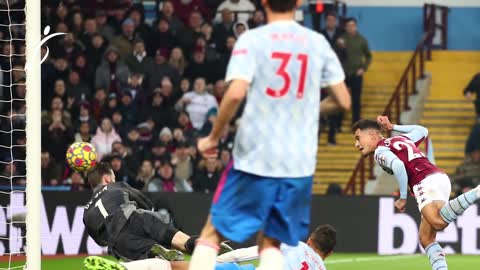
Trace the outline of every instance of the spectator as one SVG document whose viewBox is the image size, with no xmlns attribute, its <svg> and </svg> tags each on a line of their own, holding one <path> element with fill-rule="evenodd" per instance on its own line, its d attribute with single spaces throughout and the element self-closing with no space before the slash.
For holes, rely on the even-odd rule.
<svg viewBox="0 0 480 270">
<path fill-rule="evenodd" d="M 198 37 L 202 36 L 201 29 L 203 22 L 203 18 L 200 12 L 196 11 L 195 11 L 190 14 L 190 16 L 189 23 L 187 28 L 183 31 L 181 35 L 177 36 L 178 38 L 178 42 L 179 44 L 185 52 L 189 52 L 193 50 L 195 47 L 195 42 Z"/>
<path fill-rule="evenodd" d="M 165 18 L 160 18 L 157 23 L 155 31 L 150 35 L 147 41 L 147 49 L 148 55 L 155 55 L 155 53 L 158 49 L 162 49 L 166 51 L 170 51 L 176 44 L 176 37 L 171 30 L 169 21 Z"/>
<path fill-rule="evenodd" d="M 124 60 L 129 69 L 132 73 L 146 74 L 146 72 L 147 68 L 153 64 L 153 59 L 148 56 L 145 48 L 145 44 L 143 40 L 139 39 L 138 39 L 134 41 L 133 53 L 127 56 L 128 57 Z"/>
<path fill-rule="evenodd" d="M 332 48 L 336 48 L 337 40 L 343 35 L 345 31 L 341 28 L 338 25 L 337 18 L 335 14 L 333 13 L 328 13 L 325 15 L 326 27 L 327 28 L 322 29 L 320 32 L 327 40 L 330 44 Z"/>
<path fill-rule="evenodd" d="M 222 11 L 221 9 L 221 22 L 218 22 L 214 27 L 213 31 L 213 35 L 215 38 L 217 46 L 216 47 L 219 51 L 219 53 L 225 53 L 226 51 L 226 41 L 229 36 L 234 36 L 233 28 L 234 24 L 234 15 L 231 10 L 227 9 L 223 9 Z"/>
<path fill-rule="evenodd" d="M 121 102 L 119 106 L 119 110 L 123 117 L 123 122 L 127 127 L 134 126 L 137 124 L 138 120 L 138 110 L 137 105 L 133 101 L 133 97 L 130 91 L 123 91 L 123 93 L 121 97 Z"/>
<path fill-rule="evenodd" d="M 237 39 L 246 31 L 248 30 L 248 25 L 246 23 L 242 22 L 238 22 L 234 24 L 234 34 Z"/>
<path fill-rule="evenodd" d="M 221 175 L 218 164 L 219 164 L 217 159 L 210 158 L 203 161 L 204 162 L 200 165 L 200 171 L 196 173 L 192 180 L 193 184 L 193 188 L 195 192 L 209 193 L 213 193 L 216 189 Z"/>
<path fill-rule="evenodd" d="M 83 24 L 84 22 L 82 13 L 78 11 L 76 11 L 72 14 L 71 18 L 71 22 L 69 24 L 71 32 L 77 37 L 81 35 L 83 31 Z"/>
<path fill-rule="evenodd" d="M 462 194 L 465 188 L 473 188 L 480 184 L 480 150 L 475 150 L 467 155 L 464 160 L 456 169 L 455 175 L 452 177 L 453 187 L 456 194 Z"/>
<path fill-rule="evenodd" d="M 70 191 L 82 191 L 87 189 L 84 178 L 79 172 L 74 171 L 71 176 L 69 180 L 71 187 Z"/>
<path fill-rule="evenodd" d="M 161 89 L 158 88 L 154 90 L 151 100 L 151 103 L 143 108 L 142 117 L 142 121 L 153 120 L 155 124 L 155 126 L 158 130 L 166 126 L 171 127 L 175 125 L 176 121 L 176 114 L 173 108 L 165 105 L 164 103 L 164 99 L 161 93 Z"/>
<path fill-rule="evenodd" d="M 135 30 L 135 25 L 132 19 L 128 18 L 122 23 L 122 32 L 121 34 L 114 37 L 111 44 L 117 48 L 121 57 L 125 58 L 132 53 L 133 49 L 133 43 L 136 37 Z"/>
<path fill-rule="evenodd" d="M 205 50 L 201 48 L 197 48 L 193 54 L 193 59 L 192 63 L 190 63 L 185 72 L 185 77 L 193 80 L 200 77 L 205 78 L 208 83 L 214 82 L 217 76 L 215 69 L 213 64 L 206 61 L 206 54 Z"/>
<path fill-rule="evenodd" d="M 111 166 L 116 178 L 116 182 L 123 182 L 128 184 L 135 188 L 135 184 L 134 179 L 135 181 L 135 175 L 124 166 L 122 158 L 118 155 L 114 155 L 110 157 L 109 156 Z"/>
<path fill-rule="evenodd" d="M 190 91 L 191 91 L 190 80 L 186 78 L 182 78 L 180 82 L 180 93 L 182 96 L 186 93 Z"/>
<path fill-rule="evenodd" d="M 96 130 L 97 126 L 97 123 L 95 119 L 90 114 L 90 112 L 89 107 L 87 103 L 81 103 L 79 107 L 79 112 L 78 117 L 74 122 L 74 127 L 79 127 L 81 123 L 87 122 L 92 130 Z"/>
<path fill-rule="evenodd" d="M 17 172 L 17 162 L 11 162 L 10 160 L 6 160 L 5 162 L 4 160 L 0 166 L 2 169 L 0 173 L 0 179 L 11 179 L 11 183 L 14 185 L 26 186 L 26 180 L 24 175 Z"/>
<path fill-rule="evenodd" d="M 213 94 L 216 99 L 218 104 L 220 104 L 227 89 L 227 86 L 224 80 L 222 79 L 221 79 L 216 82 L 214 87 Z"/>
<path fill-rule="evenodd" d="M 86 49 L 85 53 L 87 60 L 87 62 L 91 64 L 92 67 L 96 67 L 100 65 L 103 57 L 107 48 L 108 43 L 101 34 L 94 34 L 92 37 L 91 42 L 86 45 Z"/>
<path fill-rule="evenodd" d="M 226 74 L 227 67 L 230 60 L 231 55 L 236 42 L 236 37 L 234 36 L 229 36 L 226 40 L 226 44 L 224 45 L 225 49 L 224 51 L 220 56 L 216 63 L 216 71 L 215 71 L 217 75 L 216 79 L 218 79 L 225 78 Z"/>
<path fill-rule="evenodd" d="M 172 49 L 169 60 L 169 64 L 178 71 L 179 75 L 182 76 L 187 66 L 187 62 L 185 58 L 184 54 L 181 48 L 180 47 L 176 47 Z"/>
<path fill-rule="evenodd" d="M 159 18 L 163 18 L 167 20 L 169 23 L 171 31 L 174 35 L 181 34 L 185 27 L 184 23 L 175 15 L 175 10 L 172 1 L 168 0 L 164 1 L 159 14 Z"/>
<path fill-rule="evenodd" d="M 188 25 L 190 16 L 193 13 L 197 11 L 205 18 L 210 20 L 211 16 L 210 12 L 206 6 L 204 5 L 202 0 L 173 0 L 172 2 L 174 6 L 175 13 L 179 18 L 185 25 Z"/>
<path fill-rule="evenodd" d="M 112 118 L 113 113 L 119 110 L 119 106 L 118 101 L 117 94 L 113 93 L 111 93 L 108 95 L 108 99 L 106 104 L 102 111 L 102 116 L 105 117 Z"/>
<path fill-rule="evenodd" d="M 105 10 L 101 9 L 97 10 L 96 9 L 95 16 L 96 26 L 98 33 L 109 41 L 112 41 L 115 35 L 115 30 L 111 25 L 107 24 L 107 18 Z"/>
<path fill-rule="evenodd" d="M 154 62 L 147 70 L 146 77 L 147 83 L 146 81 L 147 89 L 148 93 L 150 93 L 156 88 L 161 85 L 162 80 L 166 77 L 170 78 L 174 85 L 178 85 L 179 79 L 180 81 L 180 76 L 177 70 L 169 64 L 166 61 L 169 55 L 168 52 L 160 49 L 156 51 Z"/>
<path fill-rule="evenodd" d="M 110 118 L 103 118 L 101 121 L 101 124 L 97 129 L 96 133 L 92 139 L 91 143 L 93 144 L 97 151 L 97 156 L 98 160 L 102 159 L 104 155 L 110 154 L 112 150 L 112 146 L 113 142 L 120 141 L 121 143 L 121 138 L 116 132 L 113 127 Z"/>
<path fill-rule="evenodd" d="M 146 24 L 145 21 L 144 9 L 143 4 L 138 4 L 140 5 L 135 6 L 131 9 L 129 14 L 128 17 L 129 18 L 133 21 L 134 25 L 134 27 L 140 38 L 144 40 L 150 36 L 152 31 L 152 30 L 149 25 Z"/>
<path fill-rule="evenodd" d="M 157 174 L 153 180 L 149 184 L 147 190 L 150 192 L 186 192 L 191 191 L 191 189 L 186 181 L 177 179 L 174 174 L 173 165 L 168 161 L 164 161 L 161 165 L 157 171 Z"/>
<path fill-rule="evenodd" d="M 105 57 L 105 61 L 97 68 L 95 78 L 95 88 L 102 88 L 107 89 L 109 93 L 120 93 L 120 90 L 124 88 L 127 84 L 127 80 L 130 73 L 128 68 L 120 59 L 120 55 L 118 51 L 115 47 L 111 47 L 106 50 Z"/>
<path fill-rule="evenodd" d="M 170 78 L 168 77 L 164 77 L 161 82 L 160 87 L 162 96 L 164 99 L 165 106 L 173 108 L 176 103 L 181 96 L 180 95 L 179 91 L 174 91 L 174 87 L 172 82 Z"/>
<path fill-rule="evenodd" d="M 252 29 L 265 25 L 266 21 L 264 12 L 261 10 L 256 10 L 254 13 L 252 18 L 248 20 L 248 25 L 249 29 Z"/>
<path fill-rule="evenodd" d="M 80 36 L 80 40 L 83 44 L 87 44 L 91 43 L 91 39 L 92 39 L 94 34 L 98 33 L 97 28 L 97 23 L 95 19 L 96 18 L 89 17 L 91 18 L 86 18 L 84 22 L 84 26 L 82 34 Z"/>
<path fill-rule="evenodd" d="M 212 108 L 207 112 L 206 116 L 206 120 L 200 132 L 200 136 L 205 137 L 209 135 L 217 118 L 217 108 Z"/>
<path fill-rule="evenodd" d="M 53 54 L 56 55 L 63 56 L 61 57 L 66 58 L 69 63 L 74 62 L 75 57 L 80 54 L 83 50 L 83 46 L 75 39 L 74 34 L 70 33 L 67 33 L 58 43 L 58 44 L 53 50 Z"/>
<path fill-rule="evenodd" d="M 475 125 L 473 127 L 468 137 L 465 148 L 465 153 L 468 154 L 469 154 L 475 151 L 476 150 L 480 150 L 480 139 L 479 141 L 480 135 L 480 118 Z"/>
<path fill-rule="evenodd" d="M 42 185 L 47 186 L 55 186 L 59 184 L 61 182 L 62 178 L 62 166 L 54 161 L 51 157 L 50 153 L 46 151 L 42 151 L 41 156 L 41 175 Z"/>
<path fill-rule="evenodd" d="M 208 111 L 212 108 L 218 108 L 218 105 L 214 97 L 206 91 L 206 86 L 205 79 L 201 78 L 195 79 L 194 87 L 194 91 L 187 93 L 181 98 L 177 104 L 177 109 L 183 109 L 183 108 L 187 111 L 192 122 L 193 127 L 198 130 L 200 130 L 205 122 L 206 116 Z"/>
<path fill-rule="evenodd" d="M 118 156 L 122 159 L 122 163 L 127 170 L 131 172 L 137 171 L 140 165 L 140 162 L 143 157 L 142 157 L 140 152 L 138 151 L 133 151 L 125 146 L 122 142 L 118 141 L 115 141 L 112 145 L 112 154 Z"/>
<path fill-rule="evenodd" d="M 86 81 L 81 80 L 79 73 L 74 70 L 70 72 L 69 77 L 67 91 L 68 96 L 72 97 L 75 103 L 87 102 L 91 100 L 92 96 L 91 92 L 92 92 L 90 87 L 84 82 Z"/>
<path fill-rule="evenodd" d="M 172 158 L 172 162 L 175 166 L 174 173 L 177 178 L 188 182 L 191 181 L 194 171 L 194 166 L 193 161 L 189 153 L 189 146 L 186 142 L 182 142 L 177 145 L 176 150 L 174 155 Z"/>
<path fill-rule="evenodd" d="M 103 107 L 106 105 L 107 101 L 107 94 L 104 88 L 98 88 L 95 93 L 93 102 L 92 103 L 92 107 L 91 107 L 95 120 L 99 121 L 103 113 Z"/>
<path fill-rule="evenodd" d="M 474 102 L 475 106 L 476 115 L 480 118 L 480 73 L 477 73 L 472 79 L 467 86 L 464 91 L 464 95 L 467 100 L 472 101 L 473 99 L 473 94 L 475 94 L 476 98 Z"/>
<path fill-rule="evenodd" d="M 77 142 L 91 142 L 92 138 L 91 129 L 89 122 L 81 122 L 79 125 L 78 131 L 75 135 L 74 141 Z"/>
<path fill-rule="evenodd" d="M 180 129 L 182 129 L 183 132 L 185 137 L 190 139 L 193 138 L 195 132 L 188 113 L 184 111 L 181 111 L 178 115 L 177 120 L 177 124 Z"/>
<path fill-rule="evenodd" d="M 62 79 L 57 79 L 54 84 L 54 90 L 51 98 L 57 97 L 61 98 L 63 103 L 66 104 L 67 104 L 66 109 L 71 109 L 73 104 L 74 103 L 70 104 L 68 95 L 67 94 L 66 89 L 66 85 L 64 80 Z"/>
<path fill-rule="evenodd" d="M 49 121 L 44 123 L 42 126 L 42 148 L 50 153 L 54 160 L 64 160 L 65 156 L 65 152 L 69 145 L 73 140 L 73 132 L 70 124 L 64 119 L 62 110 L 53 110 L 51 114 Z"/>
<path fill-rule="evenodd" d="M 205 62 L 210 64 L 214 63 L 217 59 L 218 58 L 218 54 L 215 48 L 216 47 L 209 46 L 204 36 L 199 36 L 196 41 L 195 43 L 195 47 L 197 50 L 201 50 L 205 52 Z"/>
<path fill-rule="evenodd" d="M 222 149 L 220 152 L 220 161 L 223 168 L 225 169 L 228 165 L 231 160 L 231 153 L 230 151 L 226 149 Z"/>
<path fill-rule="evenodd" d="M 152 146 L 149 152 L 147 153 L 146 154 L 145 159 L 151 160 L 153 163 L 155 168 L 159 168 L 163 160 L 169 160 L 171 159 L 171 155 L 167 152 L 167 148 L 165 144 L 163 142 L 159 141 L 155 141 Z"/>
<path fill-rule="evenodd" d="M 181 144 L 183 144 L 187 142 L 187 139 L 184 134 L 181 128 L 176 127 L 173 131 L 173 139 L 175 147 L 176 147 Z"/>
<path fill-rule="evenodd" d="M 123 115 L 117 110 L 118 111 L 114 111 L 111 117 L 113 126 L 115 130 L 119 130 L 118 131 L 119 136 L 122 138 L 122 142 L 127 136 L 127 132 L 133 127 L 131 126 L 127 126 L 123 121 Z"/>
<path fill-rule="evenodd" d="M 231 10 L 232 12 L 237 13 L 237 20 L 238 22 L 242 22 L 246 24 L 249 19 L 251 15 L 255 10 L 255 6 L 248 0 L 226 0 L 216 9 L 221 11 L 227 9 Z M 218 12 L 215 18 L 215 21 L 219 21 L 221 20 L 221 16 Z"/>
<path fill-rule="evenodd" d="M 163 127 L 159 134 L 159 141 L 163 143 L 166 147 L 167 152 L 170 154 L 174 153 L 175 151 L 175 146 L 173 142 L 173 135 L 171 129 L 167 127 Z"/>
<path fill-rule="evenodd" d="M 148 187 L 150 183 L 153 179 L 155 175 L 155 170 L 153 167 L 152 162 L 148 160 L 144 160 L 142 163 L 141 167 L 139 169 L 135 180 L 137 188 L 143 191 L 143 192 L 147 192 L 148 191 Z M 143 188 L 138 188 L 141 186 Z"/>
<path fill-rule="evenodd" d="M 346 58 L 344 62 L 342 63 L 346 74 L 346 85 L 351 89 L 352 103 L 352 123 L 357 122 L 361 117 L 361 96 L 363 80 L 363 75 L 367 70 L 370 63 L 371 63 L 372 57 L 367 40 L 357 32 L 357 21 L 353 18 L 346 19 L 346 33 L 337 40 L 338 45 L 341 50 L 345 50 Z"/>
</svg>

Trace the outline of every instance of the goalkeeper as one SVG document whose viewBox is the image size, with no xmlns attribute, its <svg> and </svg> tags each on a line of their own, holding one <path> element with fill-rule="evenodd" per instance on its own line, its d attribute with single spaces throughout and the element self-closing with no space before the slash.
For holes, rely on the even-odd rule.
<svg viewBox="0 0 480 270">
<path fill-rule="evenodd" d="M 88 234 L 101 246 L 108 246 L 111 253 L 116 257 L 127 261 L 158 257 L 168 260 L 182 260 L 184 255 L 180 252 L 192 253 L 198 237 L 191 237 L 163 221 L 158 213 L 153 211 L 153 203 L 139 191 L 122 182 L 115 182 L 115 176 L 110 166 L 106 163 L 99 163 L 88 174 L 88 181 L 94 190 L 92 197 L 85 207 L 83 221 L 87 229 Z M 222 251 L 226 252 L 232 250 L 226 244 L 222 244 Z"/>
</svg>

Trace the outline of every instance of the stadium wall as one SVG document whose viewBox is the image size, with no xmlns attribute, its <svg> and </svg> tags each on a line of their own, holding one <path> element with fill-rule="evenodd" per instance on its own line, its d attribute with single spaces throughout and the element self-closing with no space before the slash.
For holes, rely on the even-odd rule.
<svg viewBox="0 0 480 270">
<path fill-rule="evenodd" d="M 450 9 L 448 20 L 448 49 L 453 50 L 480 50 L 480 31 L 475 30 L 480 24 L 480 1 L 472 0 L 457 1 L 453 0 L 420 1 L 416 0 L 391 0 L 387 1 L 375 0 L 346 0 L 348 7 L 347 12 L 348 16 L 356 18 L 358 21 L 359 31 L 366 37 L 369 42 L 371 49 L 377 51 L 408 51 L 413 50 L 423 34 L 423 5 L 425 2 L 448 6 Z M 305 23 L 309 25 L 309 19 L 306 18 Z"/>
<path fill-rule="evenodd" d="M 420 218 L 414 201 L 410 199 L 406 214 L 394 213 L 394 198 L 388 197 L 340 197 L 314 196 L 312 204 L 312 229 L 315 225 L 326 223 L 334 225 L 338 230 L 338 252 L 365 252 L 385 254 L 409 254 L 421 252 L 418 242 L 418 226 Z M 100 254 L 106 251 L 100 247 L 87 235 L 82 221 L 84 205 L 90 198 L 90 194 L 86 192 L 47 192 L 43 192 L 42 214 L 42 251 L 44 255 L 61 255 Z M 172 193 L 149 194 L 157 208 L 168 209 L 179 228 L 190 234 L 198 234 L 205 221 L 211 201 L 211 196 L 203 194 Z M 450 225 L 445 232 L 439 233 L 438 238 L 447 253 L 480 254 L 480 222 L 479 203 L 468 209 L 455 223 Z M 24 242 L 20 235 L 20 229 L 6 223 L 11 216 L 25 211 L 20 207 L 8 208 L 15 200 L 20 206 L 24 199 L 24 193 L 13 193 L 8 201 L 0 201 L 0 205 L 7 207 L 0 209 L 0 256 L 11 251 L 19 251 L 23 248 Z M 5 238 L 9 238 L 13 240 L 8 242 Z"/>
</svg>

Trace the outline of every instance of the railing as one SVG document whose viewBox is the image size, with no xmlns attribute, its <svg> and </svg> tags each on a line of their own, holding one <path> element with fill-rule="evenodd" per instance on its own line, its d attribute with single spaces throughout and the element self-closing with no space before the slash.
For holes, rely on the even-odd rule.
<svg viewBox="0 0 480 270">
<path fill-rule="evenodd" d="M 446 18 L 441 20 L 445 25 L 440 25 L 436 23 L 436 10 L 440 9 L 442 12 L 442 17 L 446 16 L 448 8 L 444 7 L 438 7 L 435 5 L 425 5 L 424 20 L 425 31 L 423 36 L 416 48 L 391 97 L 388 102 L 382 115 L 388 116 L 393 122 L 400 123 L 401 112 L 410 110 L 408 102 L 410 94 L 417 94 L 416 83 L 419 78 L 424 78 L 425 64 L 425 60 L 431 60 L 432 41 L 438 28 L 443 29 L 446 33 Z M 344 190 L 344 194 L 356 195 L 358 194 L 363 195 L 367 178 L 371 180 L 375 179 L 374 170 L 374 161 L 373 154 L 366 158 L 360 157 Z M 446 34 L 442 34 L 442 39 L 445 38 L 444 44 L 446 48 Z"/>
<path fill-rule="evenodd" d="M 425 4 L 423 9 L 424 27 L 424 32 L 434 31 L 434 35 L 437 30 L 440 30 L 440 34 L 439 36 L 440 40 L 440 44 L 431 44 L 435 47 L 438 47 L 442 49 L 447 49 L 448 33 L 448 15 L 449 9 L 447 6 L 443 6 L 431 4 Z M 428 55 L 427 59 L 431 60 L 431 55 Z M 440 16 L 440 21 L 438 24 L 437 19 Z"/>
</svg>

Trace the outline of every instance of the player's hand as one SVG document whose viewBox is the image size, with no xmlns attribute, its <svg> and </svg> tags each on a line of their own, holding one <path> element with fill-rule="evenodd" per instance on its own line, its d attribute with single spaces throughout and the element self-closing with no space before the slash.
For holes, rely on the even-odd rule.
<svg viewBox="0 0 480 270">
<path fill-rule="evenodd" d="M 404 199 L 398 199 L 394 204 L 397 209 L 401 212 L 405 212 L 405 208 L 407 201 Z"/>
<path fill-rule="evenodd" d="M 218 154 L 218 150 L 217 148 L 218 144 L 218 140 L 215 140 L 209 136 L 204 138 L 199 139 L 198 144 L 197 142 L 197 147 L 201 155 L 205 158 L 217 158 Z"/>
<path fill-rule="evenodd" d="M 465 94 L 465 98 L 470 101 L 472 101 L 473 97 L 472 93 L 468 92 Z"/>
<path fill-rule="evenodd" d="M 362 68 L 361 68 L 357 70 L 356 75 L 358 76 L 362 76 L 364 74 L 365 70 Z"/>
<path fill-rule="evenodd" d="M 389 120 L 388 116 L 377 116 L 377 123 L 384 129 L 389 131 L 393 130 L 393 125 Z"/>
</svg>

